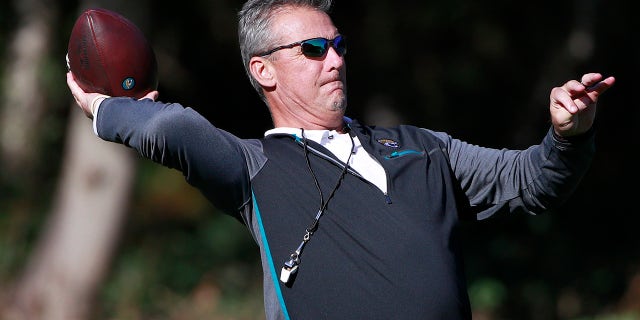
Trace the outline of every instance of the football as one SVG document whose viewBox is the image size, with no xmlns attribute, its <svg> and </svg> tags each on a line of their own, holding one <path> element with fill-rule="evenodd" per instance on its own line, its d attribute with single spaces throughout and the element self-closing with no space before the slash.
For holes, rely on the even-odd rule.
<svg viewBox="0 0 640 320">
<path fill-rule="evenodd" d="M 66 59 L 67 69 L 72 72 L 77 83 L 86 92 L 96 92 L 111 96 L 122 96 L 140 98 L 149 92 L 157 89 L 158 82 L 157 75 L 157 63 L 154 51 L 141 30 L 132 22 L 120 14 L 103 8 L 85 10 L 76 21 L 71 32 Z"/>
</svg>

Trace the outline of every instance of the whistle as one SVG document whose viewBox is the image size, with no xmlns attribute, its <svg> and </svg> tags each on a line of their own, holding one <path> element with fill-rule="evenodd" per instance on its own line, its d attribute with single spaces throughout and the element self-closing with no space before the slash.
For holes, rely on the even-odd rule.
<svg viewBox="0 0 640 320">
<path fill-rule="evenodd" d="M 298 268 L 298 264 L 290 264 L 291 261 L 287 261 L 283 267 L 282 266 L 280 277 L 280 281 L 284 283 L 284 284 L 288 284 L 291 280 L 292 281 L 293 277 L 297 272 Z"/>
</svg>

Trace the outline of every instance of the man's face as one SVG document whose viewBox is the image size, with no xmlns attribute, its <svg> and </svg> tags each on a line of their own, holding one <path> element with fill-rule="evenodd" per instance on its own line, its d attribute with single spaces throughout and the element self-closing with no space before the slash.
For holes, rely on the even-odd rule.
<svg viewBox="0 0 640 320">
<path fill-rule="evenodd" d="M 285 108 L 285 112 L 294 113 L 298 116 L 303 116 L 310 120 L 314 118 L 321 118 L 339 113 L 343 114 L 346 107 L 346 73 L 344 56 L 340 56 L 333 48 L 328 49 L 325 55 L 321 57 L 308 57 L 303 54 L 300 45 L 274 52 L 272 58 L 276 73 L 277 82 L 273 92 L 279 103 Z M 274 47 L 288 44 L 312 38 L 319 38 L 333 39 L 340 34 L 327 14 L 307 8 L 292 8 L 279 12 L 276 16 L 271 27 L 278 40 Z"/>
</svg>

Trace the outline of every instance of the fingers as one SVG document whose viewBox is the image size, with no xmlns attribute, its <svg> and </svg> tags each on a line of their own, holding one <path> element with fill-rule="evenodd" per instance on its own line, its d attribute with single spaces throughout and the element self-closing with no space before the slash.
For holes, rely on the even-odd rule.
<svg viewBox="0 0 640 320">
<path fill-rule="evenodd" d="M 601 74 L 599 73 L 587 73 L 582 76 L 580 82 L 586 87 L 592 86 L 593 85 L 597 83 L 603 78 Z"/>
<path fill-rule="evenodd" d="M 605 78 L 599 73 L 588 73 L 583 75 L 580 82 L 576 80 L 571 80 L 565 83 L 563 86 L 552 89 L 551 96 L 552 104 L 562 107 L 572 114 L 578 112 L 587 108 L 591 105 L 596 103 L 599 96 L 615 83 L 615 77 L 609 77 Z"/>
<path fill-rule="evenodd" d="M 579 111 L 579 107 L 574 101 L 574 93 L 578 92 L 580 89 L 584 90 L 584 86 L 583 86 L 578 82 L 573 80 L 566 83 L 561 87 L 556 87 L 552 89 L 550 97 L 552 107 L 560 108 L 564 109 L 570 113 L 573 114 Z"/>
<path fill-rule="evenodd" d="M 604 77 L 598 73 L 587 73 L 580 78 L 580 81 L 573 80 L 568 81 L 561 86 L 553 88 L 550 95 L 550 105 L 551 119 L 555 132 L 561 136 L 566 137 L 583 133 L 589 130 L 592 126 L 595 118 L 596 110 L 596 103 L 600 95 L 612 86 L 615 82 L 615 77 Z"/>
<path fill-rule="evenodd" d="M 600 95 L 610 88 L 615 82 L 615 78 L 610 76 L 611 77 L 604 78 L 601 74 L 597 73 L 592 73 L 586 74 L 582 77 L 581 83 L 584 87 L 584 91 L 579 91 L 576 95 L 577 100 L 582 103 L 586 105 L 595 104 L 597 101 Z M 576 104 L 580 107 L 580 102 Z"/>
<path fill-rule="evenodd" d="M 148 99 L 152 99 L 150 100 L 156 101 L 159 95 L 159 92 L 156 90 L 152 91 L 151 91 L 141 98 L 138 100 Z"/>
<path fill-rule="evenodd" d="M 599 96 L 601 94 L 611 87 L 612 87 L 615 82 L 615 78 L 611 76 L 594 82 L 584 82 L 582 83 L 586 86 L 585 90 L 590 94 L 595 91 L 595 97 Z"/>
<path fill-rule="evenodd" d="M 67 83 L 74 98 L 77 104 L 82 110 L 89 119 L 93 118 L 94 111 L 96 106 L 95 105 L 99 98 L 103 98 L 102 100 L 108 96 L 102 94 L 94 93 L 86 93 L 78 84 L 75 80 L 71 72 L 67 72 L 66 77 Z"/>
<path fill-rule="evenodd" d="M 87 117 L 92 118 L 97 107 L 104 99 L 110 97 L 104 94 L 96 93 L 88 93 L 83 90 L 78 84 L 75 80 L 73 74 L 69 71 L 66 75 L 66 80 L 69 88 L 75 100 L 78 105 L 84 112 Z M 160 93 L 156 90 L 154 90 L 149 92 L 139 100 L 147 99 L 151 99 L 152 101 L 156 101 Z"/>
<path fill-rule="evenodd" d="M 79 86 L 75 80 L 72 73 L 69 71 L 66 75 L 66 80 L 69 88 L 76 102 L 81 109 L 86 110 L 83 106 L 83 98 L 85 94 L 84 92 Z"/>
<path fill-rule="evenodd" d="M 76 82 L 74 78 L 72 73 L 69 70 L 66 75 L 66 80 L 72 94 L 75 98 L 81 91 L 82 93 L 82 90 Z"/>
</svg>

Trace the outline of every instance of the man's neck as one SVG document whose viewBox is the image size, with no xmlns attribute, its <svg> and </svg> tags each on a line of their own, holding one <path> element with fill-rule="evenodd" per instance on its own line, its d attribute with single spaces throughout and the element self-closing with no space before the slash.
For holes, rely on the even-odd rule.
<svg viewBox="0 0 640 320">
<path fill-rule="evenodd" d="M 311 122 L 301 121 L 274 121 L 274 127 L 277 128 L 283 127 L 288 128 L 295 128 L 309 130 L 327 130 L 331 131 L 334 130 L 339 133 L 347 133 L 349 130 L 348 125 L 351 121 L 351 119 L 345 116 L 341 116 L 339 121 L 334 121 L 330 124 L 320 124 Z"/>
</svg>

